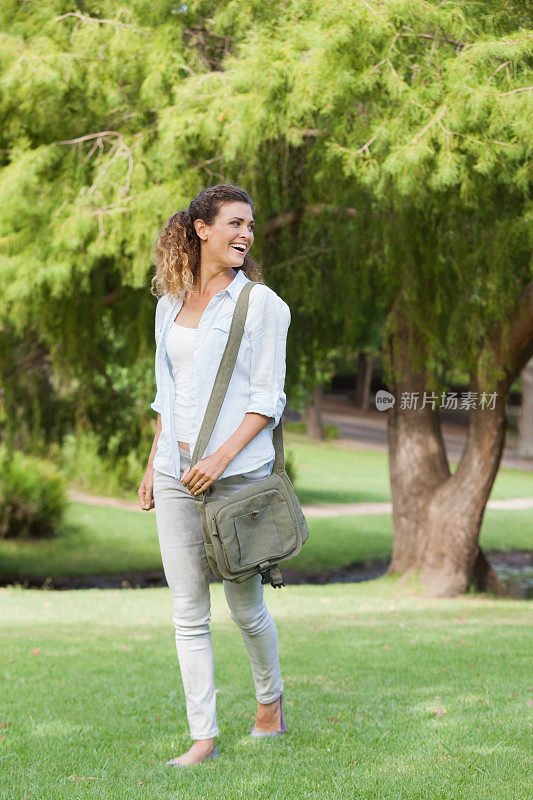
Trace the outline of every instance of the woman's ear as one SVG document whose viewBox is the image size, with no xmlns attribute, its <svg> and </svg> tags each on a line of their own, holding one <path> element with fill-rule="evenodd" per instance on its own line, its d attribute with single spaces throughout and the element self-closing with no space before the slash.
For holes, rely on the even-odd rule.
<svg viewBox="0 0 533 800">
<path fill-rule="evenodd" d="M 196 219 L 193 223 L 197 234 L 201 240 L 206 241 L 207 239 L 207 227 L 204 221 L 200 219 Z"/>
</svg>

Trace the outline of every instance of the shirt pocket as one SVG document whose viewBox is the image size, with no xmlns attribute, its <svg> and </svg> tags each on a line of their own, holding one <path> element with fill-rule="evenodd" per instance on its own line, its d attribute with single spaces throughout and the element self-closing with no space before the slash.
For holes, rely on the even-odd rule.
<svg viewBox="0 0 533 800">
<path fill-rule="evenodd" d="M 227 343 L 232 322 L 232 315 L 224 315 L 213 322 L 209 335 L 208 344 L 208 351 L 220 359 L 224 352 Z"/>
</svg>

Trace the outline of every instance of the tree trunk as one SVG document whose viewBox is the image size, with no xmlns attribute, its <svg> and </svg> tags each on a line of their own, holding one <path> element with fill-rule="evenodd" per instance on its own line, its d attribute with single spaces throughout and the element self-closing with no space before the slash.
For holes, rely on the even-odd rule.
<svg viewBox="0 0 533 800">
<path fill-rule="evenodd" d="M 361 408 L 363 400 L 364 382 L 364 377 L 366 373 L 366 354 L 362 351 L 358 353 L 356 373 L 352 398 L 353 405 L 357 408 Z"/>
<path fill-rule="evenodd" d="M 511 322 L 512 327 L 507 348 L 503 348 L 501 328 L 485 339 L 478 363 L 483 364 L 484 350 L 491 347 L 504 376 L 490 384 L 481 367 L 471 377 L 470 390 L 479 394 L 497 391 L 494 406 L 471 410 L 466 446 L 455 473 L 450 475 L 438 414 L 428 402 L 424 407 L 424 393 L 427 389 L 427 375 L 417 337 L 410 327 L 407 314 L 398 301 L 391 311 L 391 333 L 386 344 L 385 361 L 390 389 L 396 402 L 388 412 L 389 467 L 393 507 L 394 538 L 392 559 L 387 574 L 420 572 L 420 577 L 432 596 L 454 596 L 466 591 L 473 584 L 476 588 L 504 595 L 508 591 L 486 560 L 478 544 L 483 513 L 495 479 L 503 450 L 505 433 L 505 400 L 509 387 L 533 351 L 533 282 L 521 295 Z M 417 408 L 402 407 L 402 393 L 418 393 Z"/>
<path fill-rule="evenodd" d="M 522 393 L 522 400 L 519 421 L 519 435 L 517 449 L 517 454 L 525 458 L 533 458 L 533 357 L 526 365 L 521 375 Z"/>
<path fill-rule="evenodd" d="M 431 594 L 438 596 L 453 596 L 467 591 L 474 579 L 476 572 L 478 588 L 486 589 L 489 584 L 501 594 L 507 594 L 505 586 L 487 562 L 478 545 L 479 535 L 484 512 L 499 466 L 505 438 L 505 395 L 497 394 L 495 410 L 475 408 L 471 411 L 466 446 L 456 471 L 437 487 L 430 498 L 421 528 L 425 543 L 420 579 L 428 586 Z M 482 571 L 478 568 L 481 564 L 485 565 Z"/>
<path fill-rule="evenodd" d="M 365 411 L 369 409 L 369 401 L 373 362 L 373 357 L 361 351 L 358 355 L 357 369 L 353 396 L 352 399 L 354 406 Z"/>
<path fill-rule="evenodd" d="M 363 390 L 363 394 L 361 406 L 361 410 L 366 411 L 368 410 L 370 403 L 370 398 L 371 384 L 373 365 L 373 358 L 370 354 L 367 359 L 364 377 Z"/>
<path fill-rule="evenodd" d="M 307 425 L 307 435 L 309 438 L 323 440 L 322 423 L 322 414 L 323 388 L 320 384 L 315 387 L 313 391 L 308 397 L 308 401 L 302 416 L 302 421 Z"/>
</svg>

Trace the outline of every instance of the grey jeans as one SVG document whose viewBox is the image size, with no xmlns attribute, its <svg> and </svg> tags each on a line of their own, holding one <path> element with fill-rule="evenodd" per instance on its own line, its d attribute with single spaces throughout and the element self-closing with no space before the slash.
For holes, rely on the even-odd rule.
<svg viewBox="0 0 533 800">
<path fill-rule="evenodd" d="M 176 478 L 154 470 L 154 498 L 157 530 L 165 576 L 173 597 L 173 619 L 178 657 L 185 696 L 191 738 L 195 740 L 215 737 L 218 733 L 214 676 L 214 659 L 210 630 L 210 598 L 208 562 L 203 543 L 200 516 L 190 491 Z M 257 700 L 262 703 L 271 703 L 279 697 L 283 689 L 278 652 L 278 639 L 276 625 L 264 601 L 262 577 L 258 574 L 240 584 L 223 580 L 223 586 L 231 617 L 239 627 L 250 661 Z M 266 477 L 270 472 L 269 465 L 264 465 L 251 472 L 218 480 L 213 485 L 213 499 L 227 497 L 250 483 Z M 190 464 L 190 453 L 180 447 L 180 479 Z"/>
</svg>

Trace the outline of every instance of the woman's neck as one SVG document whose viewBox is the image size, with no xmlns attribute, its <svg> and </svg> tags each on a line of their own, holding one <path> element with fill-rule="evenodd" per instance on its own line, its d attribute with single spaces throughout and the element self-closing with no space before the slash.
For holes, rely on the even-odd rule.
<svg viewBox="0 0 533 800">
<path fill-rule="evenodd" d="M 195 295 L 198 299 L 203 300 L 208 299 L 218 292 L 226 288 L 233 281 L 237 274 L 237 271 L 231 267 L 228 269 L 211 274 L 204 275 L 201 268 L 200 273 L 199 286 L 195 291 Z"/>
</svg>

